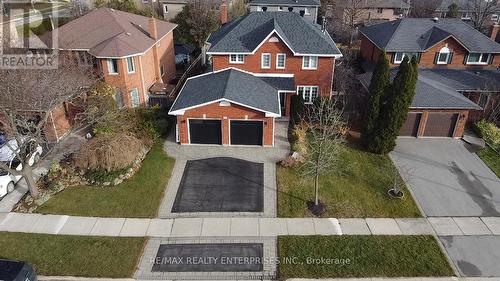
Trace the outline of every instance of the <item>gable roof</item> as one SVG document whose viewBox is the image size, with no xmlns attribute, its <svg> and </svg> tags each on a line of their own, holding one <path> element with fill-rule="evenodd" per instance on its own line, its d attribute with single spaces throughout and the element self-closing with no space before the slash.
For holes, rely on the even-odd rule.
<svg viewBox="0 0 500 281">
<path fill-rule="evenodd" d="M 436 9 L 436 11 L 441 12 L 448 12 L 450 4 L 456 3 L 460 12 L 474 11 L 473 10 L 475 6 L 475 5 L 474 1 L 470 0 L 442 0 L 440 4 Z M 500 6 L 497 7 L 500 9 Z"/>
<path fill-rule="evenodd" d="M 257 47 L 274 32 L 281 38 L 294 54 L 299 55 L 315 55 L 337 57 L 343 56 L 333 40 L 327 32 L 322 32 L 320 26 L 305 19 L 298 14 L 293 12 L 251 12 L 251 13 L 232 21 L 223 26 L 217 31 L 211 34 L 207 42 L 211 44 L 207 54 L 218 54 L 237 53 L 250 54 L 255 52 Z"/>
<path fill-rule="evenodd" d="M 219 101 L 226 101 L 230 102 L 276 116 L 280 116 L 279 91 L 295 91 L 294 81 L 293 77 L 259 77 L 251 73 L 232 68 L 228 68 L 220 71 L 204 74 L 189 78 L 184 85 L 169 112 L 169 114 L 176 115 L 183 114 L 184 110 L 201 106 Z"/>
<path fill-rule="evenodd" d="M 363 34 L 379 48 L 384 49 L 388 52 L 401 52 L 405 51 L 412 52 L 422 52 L 433 46 L 439 42 L 449 37 L 453 37 L 470 52 L 487 53 L 500 53 L 500 45 L 472 27 L 459 19 L 444 18 L 437 21 L 432 19 L 414 18 L 406 18 L 364 27 L 359 30 Z"/>
<path fill-rule="evenodd" d="M 321 4 L 320 0 L 251 0 L 249 4 L 252 5 L 277 5 L 296 6 L 320 6 Z"/>
<path fill-rule="evenodd" d="M 151 36 L 148 29 L 149 23 L 149 18 L 147 17 L 108 8 L 99 8 L 58 28 L 52 32 L 58 36 L 59 43 L 58 48 L 62 50 L 86 50 L 91 54 L 97 57 L 112 58 L 116 58 L 135 55 L 143 53 L 153 46 L 156 42 Z M 158 34 L 158 38 L 162 38 L 174 29 L 177 25 L 164 21 L 156 20 Z"/>
</svg>

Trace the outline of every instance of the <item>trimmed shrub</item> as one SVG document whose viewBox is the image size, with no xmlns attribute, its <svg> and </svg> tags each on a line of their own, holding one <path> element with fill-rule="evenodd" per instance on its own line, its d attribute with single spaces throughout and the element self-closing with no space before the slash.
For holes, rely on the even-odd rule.
<svg viewBox="0 0 500 281">
<path fill-rule="evenodd" d="M 477 121 L 476 126 L 479 130 L 481 134 L 481 136 L 484 140 L 486 142 L 491 146 L 497 151 L 500 151 L 500 128 L 497 127 L 494 123 L 488 122 L 484 120 L 482 120 L 478 122 Z"/>
<path fill-rule="evenodd" d="M 302 96 L 298 95 L 292 95 L 291 100 L 291 112 L 292 120 L 294 123 L 299 122 L 304 110 L 304 101 Z"/>
</svg>

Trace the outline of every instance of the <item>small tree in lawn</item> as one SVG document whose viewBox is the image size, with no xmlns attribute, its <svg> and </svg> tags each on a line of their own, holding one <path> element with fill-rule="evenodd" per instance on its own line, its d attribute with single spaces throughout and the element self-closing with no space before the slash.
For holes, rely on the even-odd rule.
<svg viewBox="0 0 500 281">
<path fill-rule="evenodd" d="M 362 141 L 365 145 L 369 144 L 372 140 L 373 136 L 373 131 L 378 121 L 380 114 L 381 107 L 383 104 L 386 92 L 390 83 L 390 68 L 388 59 L 384 51 L 380 56 L 372 76 L 368 92 L 369 92 L 369 102 L 367 111 L 365 124 L 361 135 Z"/>
<path fill-rule="evenodd" d="M 407 57 L 405 57 L 399 68 L 398 72 L 388 91 L 387 103 L 383 108 L 380 114 L 380 118 L 375 127 L 373 140 L 368 145 L 368 149 L 374 153 L 385 154 L 393 150 L 396 145 L 395 141 L 403 124 L 407 117 L 410 106 L 415 94 L 416 84 L 418 77 L 418 65 L 416 57 L 412 58 L 411 63 Z"/>
<path fill-rule="evenodd" d="M 25 179 L 32 198 L 38 198 L 39 192 L 34 177 L 33 171 L 39 163 L 34 163 L 31 167 L 29 163 L 33 153 L 32 148 L 40 146 L 45 147 L 47 143 L 44 132 L 47 126 L 51 126 L 52 109 L 81 95 L 94 81 L 90 69 L 67 62 L 59 65 L 59 69 L 0 69 L 0 119 L 7 129 L 8 137 L 16 141 L 18 148 L 10 147 L 23 167 L 19 171 L 10 167 L 5 163 L 0 161 L 0 168 L 14 175 L 20 175 Z"/>
<path fill-rule="evenodd" d="M 344 132 L 345 124 L 340 111 L 333 100 L 329 98 L 318 98 L 315 102 L 313 106 L 306 108 L 303 118 L 303 122 L 307 127 L 307 151 L 306 160 L 302 167 L 303 175 L 314 179 L 314 202 L 309 202 L 308 205 L 312 213 L 318 216 L 325 212 L 325 205 L 319 201 L 319 193 L 320 185 L 319 181 L 321 174 L 334 172 L 339 169 L 339 157 L 342 151 L 345 140 L 345 136 Z"/>
</svg>

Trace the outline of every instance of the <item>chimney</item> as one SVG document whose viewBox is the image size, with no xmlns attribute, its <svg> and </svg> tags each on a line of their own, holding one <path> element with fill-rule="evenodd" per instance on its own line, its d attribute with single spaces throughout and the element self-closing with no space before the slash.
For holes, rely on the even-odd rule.
<svg viewBox="0 0 500 281">
<path fill-rule="evenodd" d="M 157 30 L 156 21 L 153 16 L 149 20 L 149 29 L 148 31 L 150 35 L 150 37 L 157 41 L 158 38 L 158 34 Z"/>
<path fill-rule="evenodd" d="M 490 28 L 490 38 L 494 41 L 496 41 L 496 38 L 498 34 L 500 26 L 498 25 L 500 24 L 493 24 Z"/>
<path fill-rule="evenodd" d="M 300 10 L 299 14 L 300 14 L 301 17 L 304 17 L 305 13 L 305 10 Z"/>
<path fill-rule="evenodd" d="M 226 0 L 222 0 L 220 7 L 220 21 L 223 26 L 228 20 L 228 8 L 226 2 Z"/>
</svg>

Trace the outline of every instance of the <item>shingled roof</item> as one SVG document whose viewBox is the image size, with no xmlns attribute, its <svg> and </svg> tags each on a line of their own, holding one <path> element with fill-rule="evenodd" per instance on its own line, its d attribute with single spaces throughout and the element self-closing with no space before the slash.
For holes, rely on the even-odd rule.
<svg viewBox="0 0 500 281">
<path fill-rule="evenodd" d="M 91 54 L 97 57 L 110 58 L 115 58 L 129 56 L 144 53 L 155 44 L 157 40 L 153 39 L 149 33 L 149 18 L 147 17 L 108 8 L 99 8 L 54 30 L 53 33 L 57 34 L 59 42 L 59 49 L 64 50 L 86 50 Z M 177 25 L 164 21 L 156 20 L 158 37 L 162 38 L 174 29 Z"/>
<path fill-rule="evenodd" d="M 365 1 L 358 2 L 355 4 L 359 6 L 357 7 L 366 8 L 385 8 L 402 9 L 406 9 L 411 8 L 409 4 L 402 0 L 363 0 Z M 337 1 L 339 5 L 346 6 L 352 6 L 352 0 L 335 0 Z"/>
<path fill-rule="evenodd" d="M 281 39 L 285 42 L 294 54 L 301 55 L 341 56 L 341 53 L 327 32 L 322 32 L 320 26 L 305 19 L 298 14 L 293 12 L 252 12 L 222 26 L 219 30 L 211 34 L 208 41 L 211 45 L 207 53 L 211 54 L 224 53 L 239 53 L 248 54 L 253 53 L 256 49 L 272 32 L 276 32 Z"/>
<path fill-rule="evenodd" d="M 500 53 L 500 45 L 472 27 L 459 19 L 444 18 L 436 21 L 432 19 L 414 18 L 406 18 L 397 20 L 368 26 L 359 30 L 364 35 L 380 49 L 384 49 L 388 52 L 421 52 L 425 51 L 441 41 L 449 37 L 453 37 L 470 52 L 479 53 Z"/>
<path fill-rule="evenodd" d="M 254 4 L 261 5 L 275 5 L 294 6 L 320 6 L 321 4 L 320 0 L 250 0 L 250 5 Z"/>
<path fill-rule="evenodd" d="M 169 114 L 175 115 L 182 114 L 184 110 L 219 101 L 227 101 L 247 107 L 276 116 L 280 116 L 280 108 L 278 91 L 295 91 L 295 86 L 293 77 L 259 77 L 250 73 L 232 68 L 201 75 L 189 78 L 185 84 L 171 108 Z"/>
</svg>

